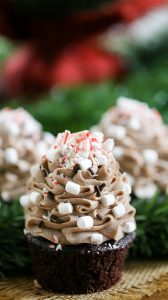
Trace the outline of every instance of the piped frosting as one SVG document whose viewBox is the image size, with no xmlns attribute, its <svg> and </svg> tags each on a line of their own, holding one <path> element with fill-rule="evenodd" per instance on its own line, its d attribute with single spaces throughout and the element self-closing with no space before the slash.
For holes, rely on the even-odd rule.
<svg viewBox="0 0 168 300">
<path fill-rule="evenodd" d="M 6 108 L 0 111 L 0 193 L 2 198 L 7 201 L 11 200 L 16 198 L 22 194 L 25 193 L 27 181 L 30 176 L 30 172 L 33 165 L 38 163 L 42 155 L 46 152 L 48 148 L 53 142 L 54 138 L 51 134 L 47 133 L 43 133 L 41 125 L 27 112 L 23 108 L 13 109 Z"/>
<path fill-rule="evenodd" d="M 101 130 L 104 134 L 106 138 L 114 138 L 115 142 L 114 155 L 118 161 L 122 169 L 130 175 L 130 180 L 132 184 L 133 190 L 136 196 L 142 198 L 151 198 L 157 191 L 158 187 L 162 190 L 168 192 L 168 126 L 165 125 L 159 113 L 156 109 L 152 109 L 145 103 L 136 100 L 120 97 L 117 102 L 116 106 L 112 108 L 103 115 L 101 120 L 97 127 L 93 131 Z"/>
<path fill-rule="evenodd" d="M 112 153 L 113 140 L 109 140 L 104 143 L 104 138 L 102 133 L 98 132 L 94 134 L 86 130 L 81 132 L 71 133 L 67 129 L 64 133 L 58 134 L 54 144 L 43 157 L 39 166 L 28 184 L 29 194 L 21 198 L 21 203 L 24 207 L 26 220 L 25 224 L 26 232 L 30 232 L 34 236 L 41 236 L 53 242 L 62 244 L 101 243 L 108 240 L 119 240 L 124 236 L 128 227 L 124 224 L 131 223 L 133 231 L 135 230 L 135 210 L 130 204 L 130 196 L 131 188 L 126 174 L 120 174 L 119 166 Z M 32 193 L 36 192 L 36 198 L 33 193 L 34 202 L 32 199 Z"/>
</svg>

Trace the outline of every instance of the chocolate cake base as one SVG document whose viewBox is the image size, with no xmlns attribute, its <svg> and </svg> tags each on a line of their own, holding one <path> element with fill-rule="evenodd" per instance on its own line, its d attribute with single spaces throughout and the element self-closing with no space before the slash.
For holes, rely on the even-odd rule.
<svg viewBox="0 0 168 300">
<path fill-rule="evenodd" d="M 61 250 L 56 250 L 56 245 L 41 237 L 33 237 L 30 233 L 26 235 L 34 267 L 35 277 L 41 286 L 45 289 L 60 293 L 73 294 L 91 293 L 110 288 L 113 285 L 120 279 L 124 267 L 124 263 L 130 246 L 135 236 L 135 233 L 128 234 L 118 242 L 112 241 L 105 242 L 100 245 L 89 244 L 71 245 L 64 245 Z"/>
</svg>

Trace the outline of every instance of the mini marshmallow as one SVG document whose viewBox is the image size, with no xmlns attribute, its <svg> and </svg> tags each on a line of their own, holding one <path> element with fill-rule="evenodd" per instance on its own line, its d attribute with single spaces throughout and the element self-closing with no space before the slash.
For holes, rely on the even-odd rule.
<svg viewBox="0 0 168 300">
<path fill-rule="evenodd" d="M 31 120 L 29 121 L 27 120 L 24 125 L 24 128 L 23 129 L 25 134 L 28 135 L 33 135 L 35 131 L 36 132 L 37 130 L 41 130 L 41 127 L 39 123 L 37 122 L 35 122 Z"/>
<path fill-rule="evenodd" d="M 117 219 L 120 218 L 125 215 L 125 208 L 123 204 L 118 204 L 117 206 L 113 207 L 112 211 L 116 219 L 117 217 Z"/>
<path fill-rule="evenodd" d="M 10 201 L 10 194 L 6 191 L 2 191 L 1 194 L 2 199 L 7 202 Z"/>
<path fill-rule="evenodd" d="M 128 195 L 131 194 L 132 189 L 131 191 L 131 185 L 127 183 L 124 183 L 123 188 L 124 192 Z"/>
<path fill-rule="evenodd" d="M 137 118 L 133 117 L 129 120 L 129 121 L 128 125 L 131 129 L 138 130 L 141 128 L 141 124 L 139 120 Z"/>
<path fill-rule="evenodd" d="M 17 151 L 13 148 L 7 148 L 4 152 L 4 157 L 6 162 L 10 164 L 16 164 L 18 161 L 18 155 Z"/>
<path fill-rule="evenodd" d="M 24 160 L 19 160 L 18 165 L 19 169 L 23 172 L 28 172 L 30 168 L 30 164 L 26 161 Z"/>
<path fill-rule="evenodd" d="M 29 195 L 22 195 L 20 198 L 20 203 L 22 207 L 24 207 L 28 206 L 29 202 L 30 203 L 29 199 Z"/>
<path fill-rule="evenodd" d="M 39 202 L 42 198 L 42 194 L 38 192 L 35 191 L 31 193 L 29 198 L 31 199 L 29 200 L 35 204 Z"/>
<path fill-rule="evenodd" d="M 96 159 L 97 161 L 99 166 L 102 166 L 107 164 L 107 157 L 104 155 L 98 155 L 97 157 L 96 155 Z"/>
<path fill-rule="evenodd" d="M 130 221 L 126 221 L 128 222 L 125 222 L 122 226 L 124 232 L 126 233 L 130 233 L 135 231 L 136 227 L 136 226 L 135 222 Z"/>
<path fill-rule="evenodd" d="M 6 179 L 10 182 L 14 182 L 18 181 L 18 176 L 12 173 L 7 172 L 5 175 Z"/>
<path fill-rule="evenodd" d="M 18 126 L 18 125 L 13 122 L 11 123 L 6 123 L 5 127 L 5 131 L 10 135 L 16 136 L 19 135 L 20 131 L 19 127 Z"/>
<path fill-rule="evenodd" d="M 79 150 L 78 153 L 79 156 L 85 159 L 89 157 L 89 151 L 83 150 Z"/>
<path fill-rule="evenodd" d="M 46 153 L 48 149 L 48 148 L 45 142 L 43 141 L 38 141 L 40 142 L 36 143 L 36 149 L 35 149 L 38 156 L 39 157 L 41 157 L 46 154 Z"/>
<path fill-rule="evenodd" d="M 49 161 L 52 162 L 55 160 L 57 153 L 56 149 L 49 149 L 47 152 L 46 156 Z"/>
<path fill-rule="evenodd" d="M 94 221 L 93 223 L 93 218 L 90 216 L 81 216 L 83 217 L 79 217 L 77 220 L 77 226 L 81 229 L 89 229 L 93 227 Z"/>
<path fill-rule="evenodd" d="M 115 158 L 120 159 L 124 154 L 124 152 L 122 148 L 118 146 L 115 146 L 114 149 L 113 153 L 115 157 Z"/>
<path fill-rule="evenodd" d="M 71 214 L 73 211 L 73 207 L 71 203 L 59 203 L 58 205 L 58 209 L 60 214 Z"/>
<path fill-rule="evenodd" d="M 124 138 L 126 134 L 126 130 L 125 127 L 118 125 L 110 125 L 110 126 L 106 128 L 106 134 L 107 136 L 115 138 L 120 140 Z"/>
<path fill-rule="evenodd" d="M 113 205 L 115 202 L 115 198 L 113 194 L 107 194 L 103 196 L 102 195 L 101 201 L 102 205 L 106 207 L 110 205 Z"/>
<path fill-rule="evenodd" d="M 102 144 L 102 148 L 108 152 L 112 152 L 114 147 L 114 140 L 112 139 L 108 139 Z"/>
<path fill-rule="evenodd" d="M 32 165 L 30 172 L 31 172 L 31 176 L 34 178 L 39 170 L 39 166 L 38 165 L 34 165 L 33 167 Z"/>
<path fill-rule="evenodd" d="M 92 161 L 89 159 L 81 159 L 79 162 L 79 163 L 81 170 L 85 170 L 89 169 L 92 165 Z"/>
<path fill-rule="evenodd" d="M 151 149 L 146 149 L 143 151 L 143 155 L 145 162 L 145 163 L 150 164 L 152 165 L 156 163 L 158 159 L 158 154 L 155 150 Z"/>
<path fill-rule="evenodd" d="M 55 139 L 53 135 L 51 133 L 47 132 L 45 132 L 44 135 L 44 141 L 51 145 L 52 144 L 53 144 Z"/>
<path fill-rule="evenodd" d="M 80 185 L 71 181 L 68 181 L 66 184 L 65 188 L 66 192 L 70 193 L 71 194 L 78 195 L 80 192 Z"/>
<path fill-rule="evenodd" d="M 150 183 L 145 186 L 141 186 L 135 187 L 134 191 L 136 196 L 139 198 L 141 198 L 145 199 L 145 198 L 149 199 L 151 198 L 156 194 L 157 190 L 157 186 L 155 184 L 151 183 Z"/>
<path fill-rule="evenodd" d="M 91 236 L 91 240 L 90 238 L 91 242 L 92 243 L 97 244 L 101 244 L 103 241 L 103 235 L 99 233 L 92 233 Z"/>
</svg>

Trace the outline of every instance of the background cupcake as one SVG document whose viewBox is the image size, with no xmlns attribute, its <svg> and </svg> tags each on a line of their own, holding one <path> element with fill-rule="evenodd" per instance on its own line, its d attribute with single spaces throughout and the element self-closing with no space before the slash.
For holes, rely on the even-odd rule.
<svg viewBox="0 0 168 300">
<path fill-rule="evenodd" d="M 155 195 L 158 188 L 165 192 L 168 192 L 168 128 L 164 123 L 159 113 L 156 109 L 152 109 L 145 103 L 130 99 L 119 97 L 117 103 L 117 105 L 106 112 L 103 116 L 97 128 L 93 128 L 93 130 L 102 130 L 106 138 L 114 138 L 116 146 L 114 149 L 114 155 L 119 162 L 122 169 L 130 174 L 130 179 L 135 195 L 140 198 L 150 198 Z"/>
<path fill-rule="evenodd" d="M 130 204 L 130 198 L 131 188 L 126 174 L 121 174 L 119 166 L 112 153 L 114 143 L 112 138 L 103 143 L 103 133 L 91 134 L 88 130 L 72 134 L 68 131 L 58 135 L 54 144 L 42 159 L 39 167 L 35 170 L 32 178 L 29 183 L 30 193 L 21 197 L 21 203 L 25 208 L 25 232 L 28 240 L 33 261 L 36 278 L 43 288 L 50 289 L 58 292 L 75 293 L 81 293 L 92 292 L 108 288 L 120 279 L 126 255 L 134 237 L 134 232 L 136 227 L 134 218 L 135 210 Z"/>
<path fill-rule="evenodd" d="M 42 155 L 46 152 L 49 146 L 54 141 L 54 137 L 48 133 L 43 133 L 41 125 L 26 111 L 23 108 L 13 109 L 6 108 L 0 111 L 0 193 L 3 200 L 8 201 L 16 198 L 22 194 L 25 193 L 27 181 L 30 175 L 30 171 L 32 166 L 36 164 L 40 159 Z"/>
</svg>

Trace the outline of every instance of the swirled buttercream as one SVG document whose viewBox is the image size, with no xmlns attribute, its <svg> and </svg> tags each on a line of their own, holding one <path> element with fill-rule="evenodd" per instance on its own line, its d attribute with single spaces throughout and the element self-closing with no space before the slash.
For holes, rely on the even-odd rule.
<svg viewBox="0 0 168 300">
<path fill-rule="evenodd" d="M 7 201 L 12 200 L 25 193 L 27 181 L 30 176 L 30 170 L 33 165 L 38 163 L 42 155 L 46 152 L 48 148 L 53 142 L 54 138 L 51 134 L 47 133 L 43 133 L 41 125 L 27 112 L 23 108 L 13 109 L 6 108 L 0 111 L 0 193 L 2 198 Z"/>
<path fill-rule="evenodd" d="M 135 210 L 130 204 L 130 187 L 126 173 L 121 174 L 118 164 L 112 153 L 113 140 L 109 140 L 103 143 L 103 133 L 98 133 L 92 134 L 88 131 L 84 131 L 71 134 L 68 130 L 63 133 L 58 135 L 53 145 L 42 159 L 39 167 L 34 175 L 29 182 L 28 187 L 29 193 L 21 198 L 21 203 L 24 207 L 25 211 L 25 230 L 35 236 L 39 236 L 56 243 L 67 244 L 96 243 L 97 244 L 112 239 L 117 240 L 121 239 L 126 233 L 134 231 L 136 226 L 134 218 Z"/>
<path fill-rule="evenodd" d="M 114 155 L 118 161 L 122 169 L 129 174 L 135 195 L 140 198 L 151 198 L 156 192 L 158 187 L 164 191 L 168 191 L 168 126 L 165 125 L 159 113 L 156 109 L 152 109 L 145 103 L 130 99 L 120 97 L 117 102 L 116 106 L 112 108 L 104 114 L 100 122 L 95 130 L 100 130 L 104 133 L 106 138 L 114 138 L 116 147 L 114 149 Z"/>
</svg>

